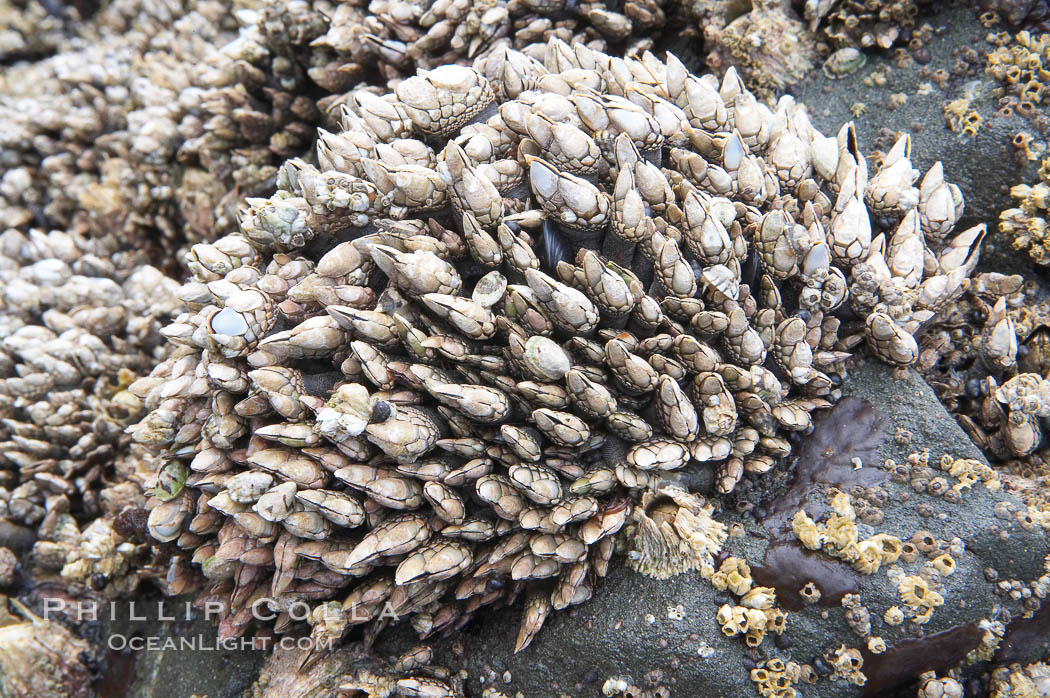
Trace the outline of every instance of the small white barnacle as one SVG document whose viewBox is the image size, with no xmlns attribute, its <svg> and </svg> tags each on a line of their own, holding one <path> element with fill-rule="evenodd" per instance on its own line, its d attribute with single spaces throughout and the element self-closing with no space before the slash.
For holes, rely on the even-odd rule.
<svg viewBox="0 0 1050 698">
<path fill-rule="evenodd" d="M 602 690 L 603 695 L 609 697 L 622 693 L 627 690 L 629 683 L 621 677 L 610 677 L 603 683 Z"/>
</svg>

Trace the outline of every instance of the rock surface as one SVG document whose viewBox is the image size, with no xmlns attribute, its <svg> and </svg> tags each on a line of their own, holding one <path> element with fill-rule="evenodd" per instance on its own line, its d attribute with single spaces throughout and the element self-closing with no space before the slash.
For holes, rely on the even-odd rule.
<svg viewBox="0 0 1050 698">
<path fill-rule="evenodd" d="M 958 535 L 967 547 L 955 573 L 944 579 L 944 603 L 925 626 L 888 626 L 880 619 L 887 607 L 904 604 L 884 569 L 868 577 L 821 553 L 775 552 L 762 563 L 770 547 L 770 532 L 750 519 L 739 519 L 747 533 L 729 538 L 726 550 L 749 561 L 759 582 L 780 584 L 810 576 L 824 592 L 820 604 L 789 613 L 786 632 L 779 638 L 769 634 L 757 650 L 747 650 L 741 638 L 726 638 L 714 620 L 718 606 L 732 600 L 694 572 L 662 581 L 648 579 L 617 563 L 589 602 L 571 612 L 554 614 L 529 648 L 513 655 L 519 608 L 486 615 L 453 638 L 435 643 L 439 664 L 470 671 L 470 686 L 488 685 L 511 695 L 520 690 L 525 696 L 598 696 L 607 678 L 624 676 L 643 688 L 668 687 L 672 695 L 743 696 L 755 691 L 747 670 L 757 661 L 774 657 L 807 663 L 840 646 L 863 648 L 865 642 L 847 626 L 839 599 L 845 591 L 859 592 L 872 617 L 872 635 L 883 637 L 891 650 L 880 656 L 864 653 L 870 683 L 862 690 L 841 681 L 825 680 L 798 689 L 807 696 L 873 695 L 909 684 L 921 671 L 946 668 L 962 659 L 982 638 L 974 623 L 993 616 L 996 604 L 1003 604 L 1016 615 L 1017 607 L 996 594 L 994 585 L 985 580 L 983 569 L 991 567 L 1025 581 L 1039 577 L 1047 550 L 1047 535 L 1041 530 L 1026 531 L 1016 520 L 999 520 L 992 509 L 1010 496 L 989 491 L 979 483 L 955 506 L 887 478 L 880 484 L 889 495 L 883 521 L 872 529 L 860 523 L 862 537 L 877 531 L 908 539 L 920 529 L 945 542 Z M 866 364 L 853 371 L 844 392 L 869 400 L 876 413 L 862 409 L 848 422 L 836 424 L 817 438 L 840 449 L 817 478 L 841 478 L 853 470 L 851 445 L 858 445 L 864 466 L 858 473 L 876 481 L 887 473 L 873 466 L 890 457 L 901 463 L 916 449 L 929 448 L 932 464 L 944 453 L 981 460 L 981 455 L 938 402 L 931 389 L 913 372 L 900 379 L 881 364 Z M 416 641 L 408 631 L 396 631 L 378 649 L 394 655 Z M 1046 635 L 1041 643 L 1029 643 L 1024 653 L 1031 657 L 1047 649 Z M 807 501 L 807 511 L 816 516 L 824 497 L 818 493 Z M 893 438 L 899 428 L 912 433 L 908 445 Z M 874 427 L 878 412 L 886 415 L 882 436 Z M 926 560 L 922 555 L 916 563 L 902 566 L 910 575 Z M 865 454 L 866 439 L 877 448 Z M 786 586 L 779 603 L 792 596 Z M 925 505 L 927 517 L 919 514 L 919 505 Z"/>
<path fill-rule="evenodd" d="M 187 609 L 187 600 L 165 598 L 155 594 L 136 599 L 134 608 L 126 601 L 113 602 L 114 615 L 110 616 L 108 605 L 97 614 L 102 623 L 99 640 L 105 649 L 105 669 L 94 688 L 105 698 L 184 698 L 195 695 L 211 698 L 235 698 L 241 696 L 257 677 L 266 655 L 262 650 L 241 646 L 240 641 L 229 646 L 216 647 L 216 626 L 197 609 Z M 151 643 L 145 649 L 130 651 L 123 648 L 132 643 L 132 638 Z M 264 647 L 265 640 L 256 640 L 257 647 Z M 174 620 L 161 620 L 161 615 Z"/>
</svg>

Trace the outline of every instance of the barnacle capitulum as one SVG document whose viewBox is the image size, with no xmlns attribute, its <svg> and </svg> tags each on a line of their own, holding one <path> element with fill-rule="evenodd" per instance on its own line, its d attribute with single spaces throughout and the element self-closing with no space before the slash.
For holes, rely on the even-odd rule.
<svg viewBox="0 0 1050 698">
<path fill-rule="evenodd" d="M 822 68 L 826 76 L 833 79 L 840 79 L 864 66 L 867 59 L 866 54 L 854 47 L 844 47 L 831 54 L 825 61 Z"/>
<path fill-rule="evenodd" d="M 731 69 L 722 80 L 690 74 L 672 54 L 662 61 L 647 51 L 623 60 L 555 38 L 520 53 L 502 44 L 473 63 L 422 71 L 382 97 L 362 87 L 342 100 L 342 129 L 321 133 L 316 161 L 294 158 L 278 169 L 273 196 L 247 198 L 237 233 L 193 247 L 186 261 L 194 277 L 179 292 L 186 308 L 166 329 L 172 357 L 132 387 L 150 412 L 130 433 L 185 469 L 157 476 L 149 524 L 153 535 L 176 544 L 172 569 L 201 566 L 201 591 L 231 600 L 219 630 L 226 637 L 247 631 L 253 594 L 317 602 L 312 628 L 319 637 L 341 637 L 357 624 L 379 630 L 386 602 L 425 637 L 458 626 L 483 607 L 528 597 L 518 648 L 531 642 L 550 613 L 588 600 L 609 564 L 622 529 L 631 567 L 659 578 L 695 569 L 742 596 L 728 618 L 753 647 L 785 625 L 771 590 L 751 585 L 745 566 L 715 568 L 727 531 L 712 503 L 685 488 L 691 468 L 712 468 L 715 496 L 731 493 L 744 477 L 759 478 L 791 451 L 786 434 L 811 428 L 813 412 L 832 404 L 835 372 L 863 339 L 863 327 L 847 328 L 835 314 L 850 309 L 866 319 L 869 347 L 898 366 L 916 361 L 914 332 L 962 290 L 977 258 L 984 228 L 949 237 L 963 203 L 937 166 L 919 183 L 906 136 L 871 176 L 851 123 L 825 137 L 790 96 L 764 107 Z M 847 502 L 835 500 L 841 512 L 804 533 L 806 541 L 870 573 L 900 553 L 890 536 L 860 539 Z"/>
<path fill-rule="evenodd" d="M 87 664 L 91 654 L 90 644 L 72 633 L 60 623 L 36 615 L 19 601 L 0 596 L 0 690 L 9 695 L 61 695 L 79 698 L 91 695 L 92 673 Z"/>
</svg>

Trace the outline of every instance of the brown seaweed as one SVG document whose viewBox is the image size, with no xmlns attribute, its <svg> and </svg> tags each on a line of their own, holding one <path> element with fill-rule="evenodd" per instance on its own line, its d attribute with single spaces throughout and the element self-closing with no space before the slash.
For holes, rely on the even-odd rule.
<svg viewBox="0 0 1050 698">
<path fill-rule="evenodd" d="M 809 496 L 821 486 L 830 486 L 845 490 L 853 486 L 871 487 L 886 479 L 885 470 L 867 467 L 855 468 L 856 462 L 869 463 L 886 437 L 888 418 L 865 400 L 847 396 L 816 420 L 814 431 L 802 443 L 793 464 L 794 478 L 788 490 L 771 502 L 762 523 L 772 536 L 762 566 L 753 566 L 752 573 L 760 584 L 774 587 L 784 608 L 797 611 L 806 604 L 798 591 L 811 580 L 820 588 L 822 605 L 837 606 L 844 595 L 857 592 L 860 575 L 845 563 L 807 551 L 797 541 L 791 530 L 791 518 Z M 818 517 L 821 512 L 810 506 L 810 515 Z"/>
</svg>

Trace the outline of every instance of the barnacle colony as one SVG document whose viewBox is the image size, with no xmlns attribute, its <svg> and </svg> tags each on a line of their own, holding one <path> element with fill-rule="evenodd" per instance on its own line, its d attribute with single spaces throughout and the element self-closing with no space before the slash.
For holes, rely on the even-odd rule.
<svg viewBox="0 0 1050 698">
<path fill-rule="evenodd" d="M 1011 188 L 1010 193 L 1018 205 L 1001 211 L 999 229 L 1006 236 L 1015 250 L 1027 250 L 1028 254 L 1036 263 L 1044 265 L 1050 264 L 1050 234 L 1047 230 L 1048 209 L 1050 211 L 1050 158 L 1044 160 L 1039 170 L 1039 181 L 1032 185 L 1019 184 Z"/>
<path fill-rule="evenodd" d="M 256 599 L 274 599 L 279 632 L 292 628 L 291 601 L 317 601 L 313 632 L 338 638 L 355 625 L 384 628 L 390 608 L 424 636 L 459 626 L 480 608 L 526 599 L 519 648 L 528 644 L 551 611 L 584 602 L 608 567 L 617 531 L 627 530 L 632 565 L 656 577 L 696 568 L 709 577 L 727 532 L 713 517 L 716 504 L 691 491 L 697 472 L 714 471 L 713 495 L 730 493 L 745 474 L 761 475 L 791 450 L 786 434 L 810 428 L 812 411 L 829 405 L 835 374 L 864 337 L 875 354 L 899 366 L 916 360 L 915 330 L 963 288 L 983 236 L 983 226 L 948 238 L 963 207 L 959 192 L 934 166 L 917 187 L 906 135 L 870 177 L 850 123 L 833 138 L 814 130 L 803 108 L 787 96 L 772 109 L 757 101 L 730 69 L 723 81 L 691 75 L 673 55 L 616 58 L 554 39 L 531 56 L 500 46 L 476 59 L 474 67 L 444 66 L 402 81 L 386 96 L 362 89 L 348 95 L 340 133 L 321 132 L 316 165 L 293 159 L 281 167 L 273 197 L 248 200 L 237 234 L 193 247 L 187 261 L 194 278 L 179 291 L 187 309 L 163 333 L 177 346 L 172 356 L 129 388 L 152 411 L 131 433 L 166 456 L 148 523 L 155 538 L 176 543 L 169 576 L 186 581 L 190 562 L 203 572 L 202 595 L 228 603 L 220 632 L 232 636 L 247 629 Z M 759 626 L 784 627 L 771 593 L 741 588 L 740 632 L 760 643 Z"/>
<path fill-rule="evenodd" d="M 23 569 L 39 578 L 60 573 L 67 582 L 91 580 L 94 588 L 107 594 L 130 593 L 140 579 L 129 567 L 135 545 L 114 542 L 110 523 L 124 508 L 144 505 L 141 486 L 155 468 L 142 447 L 130 445 L 122 430 L 145 414 L 141 401 L 123 389 L 137 376 L 147 373 L 164 347 L 159 331 L 180 306 L 174 295 L 180 285 L 155 268 L 112 253 L 104 241 L 58 230 L 21 232 L 10 228 L 0 235 L 0 525 L 27 538 L 33 552 L 20 560 Z M 14 557 L 7 547 L 15 537 L 7 534 L 0 545 L 0 558 Z"/>
</svg>

